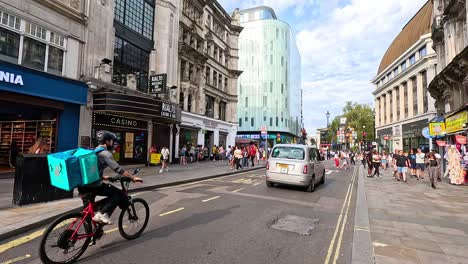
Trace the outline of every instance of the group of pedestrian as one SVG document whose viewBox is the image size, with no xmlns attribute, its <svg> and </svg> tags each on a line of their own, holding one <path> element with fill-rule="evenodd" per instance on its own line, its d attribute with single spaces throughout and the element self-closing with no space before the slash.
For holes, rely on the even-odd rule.
<svg viewBox="0 0 468 264">
<path fill-rule="evenodd" d="M 228 146 L 226 152 L 226 156 L 228 160 L 228 165 L 231 167 L 229 168 L 238 170 L 249 166 L 249 160 L 250 162 L 250 166 L 254 166 L 260 162 L 260 160 L 264 160 L 264 148 L 259 148 L 252 142 L 248 145 L 238 146 Z"/>
<path fill-rule="evenodd" d="M 441 157 L 437 152 L 433 151 L 425 154 L 420 147 L 416 150 L 412 149 L 408 152 L 401 150 L 395 150 L 394 153 L 388 154 L 384 151 L 380 153 L 376 150 L 361 153 L 361 157 L 365 157 L 366 161 L 362 166 L 368 166 L 368 177 L 381 177 L 380 172 L 380 168 L 386 169 L 391 168 L 393 169 L 393 177 L 398 181 L 407 182 L 407 173 L 409 172 L 411 177 L 420 180 L 424 179 L 424 172 L 426 171 L 431 183 L 432 188 L 436 189 L 436 182 L 441 181 L 440 174 L 440 163 Z"/>
<path fill-rule="evenodd" d="M 344 151 L 333 152 L 334 156 L 335 167 L 339 169 L 346 169 L 350 168 L 350 165 L 355 165 L 357 156 L 356 155 L 353 151 L 348 150 L 344 150 Z"/>
</svg>

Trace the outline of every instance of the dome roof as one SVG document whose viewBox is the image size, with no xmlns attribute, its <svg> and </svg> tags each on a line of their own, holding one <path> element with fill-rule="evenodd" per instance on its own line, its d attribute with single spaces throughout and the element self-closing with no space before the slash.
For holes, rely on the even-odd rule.
<svg viewBox="0 0 468 264">
<path fill-rule="evenodd" d="M 378 75 L 384 70 L 391 64 L 407 50 L 419 40 L 421 36 L 431 32 L 431 23 L 433 6 L 432 1 L 429 0 L 418 12 L 405 26 L 391 44 L 387 50 L 380 63 L 377 74 Z"/>
</svg>

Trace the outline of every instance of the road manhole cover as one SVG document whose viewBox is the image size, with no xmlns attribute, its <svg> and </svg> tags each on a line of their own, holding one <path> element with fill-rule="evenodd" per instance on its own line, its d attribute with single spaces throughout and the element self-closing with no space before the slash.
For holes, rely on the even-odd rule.
<svg viewBox="0 0 468 264">
<path fill-rule="evenodd" d="M 287 215 L 279 219 L 271 225 L 271 228 L 281 230 L 297 233 L 301 235 L 311 235 L 312 230 L 314 229 L 316 224 L 320 222 L 318 218 L 308 218 L 292 215 Z"/>
</svg>

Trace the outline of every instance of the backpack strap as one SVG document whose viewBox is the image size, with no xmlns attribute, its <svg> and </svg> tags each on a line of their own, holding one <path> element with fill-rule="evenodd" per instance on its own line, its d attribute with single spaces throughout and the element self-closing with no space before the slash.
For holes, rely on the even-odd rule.
<svg viewBox="0 0 468 264">
<path fill-rule="evenodd" d="M 101 152 L 105 150 L 106 150 L 106 149 L 102 147 L 99 147 L 93 150 L 93 151 L 96 155 Z"/>
</svg>

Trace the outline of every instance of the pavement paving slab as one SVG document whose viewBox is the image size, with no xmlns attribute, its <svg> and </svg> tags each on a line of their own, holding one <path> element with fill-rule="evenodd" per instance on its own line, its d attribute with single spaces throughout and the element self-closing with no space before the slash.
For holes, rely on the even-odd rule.
<svg viewBox="0 0 468 264">
<path fill-rule="evenodd" d="M 381 178 L 365 178 L 365 192 L 367 196 L 370 228 L 376 264 L 404 264 L 408 263 L 439 264 L 468 263 L 468 211 L 468 188 L 462 188 L 448 184 L 444 181 L 437 184 L 437 190 L 432 189 L 426 176 L 424 180 L 418 181 L 409 177 L 408 183 L 396 182 L 389 171 L 384 171 Z"/>
</svg>

